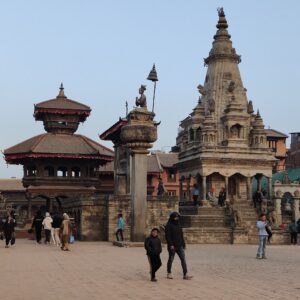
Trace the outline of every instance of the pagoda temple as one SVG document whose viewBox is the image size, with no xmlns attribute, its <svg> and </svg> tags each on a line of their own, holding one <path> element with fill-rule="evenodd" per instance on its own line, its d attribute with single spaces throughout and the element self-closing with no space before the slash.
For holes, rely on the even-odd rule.
<svg viewBox="0 0 300 300">
<path fill-rule="evenodd" d="M 91 113 L 90 107 L 65 97 L 63 85 L 61 85 L 59 93 L 56 98 L 38 103 L 34 107 L 34 116 L 35 120 L 43 122 L 46 133 L 38 135 L 9 148 L 4 151 L 5 159 L 8 164 L 18 164 L 23 165 L 24 172 L 23 179 L 23 184 L 26 189 L 26 193 L 28 201 L 28 218 L 31 218 L 31 208 L 36 198 L 46 200 L 45 204 L 47 210 L 62 209 L 76 199 L 81 201 L 90 200 L 95 193 L 95 186 L 99 180 L 96 175 L 97 168 L 113 160 L 113 151 L 107 148 L 83 135 L 75 134 L 78 128 L 79 124 L 84 122 Z"/>
</svg>

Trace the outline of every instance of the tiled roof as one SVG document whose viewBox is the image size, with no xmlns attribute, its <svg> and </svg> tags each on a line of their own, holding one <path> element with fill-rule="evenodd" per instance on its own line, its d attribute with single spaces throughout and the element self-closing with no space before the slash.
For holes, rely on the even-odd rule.
<svg viewBox="0 0 300 300">
<path fill-rule="evenodd" d="M 267 135 L 267 137 L 273 137 L 284 138 L 288 138 L 288 135 L 285 134 L 276 130 L 272 129 L 265 129 L 265 131 Z"/>
<path fill-rule="evenodd" d="M 4 192 L 5 191 L 23 191 L 26 189 L 23 187 L 22 180 L 20 179 L 0 179 L 0 191 Z"/>
<path fill-rule="evenodd" d="M 77 110 L 81 110 L 90 111 L 91 109 L 89 106 L 85 105 L 73 100 L 69 99 L 65 97 L 57 97 L 57 98 L 44 101 L 39 103 L 35 105 L 35 109 L 43 108 L 44 109 L 61 109 L 66 110 L 64 109 Z"/>
<path fill-rule="evenodd" d="M 4 155 L 23 154 L 31 153 L 34 154 L 62 154 L 95 155 L 99 155 L 104 156 L 113 157 L 114 152 L 108 148 L 82 135 L 54 134 L 50 133 L 46 133 L 34 137 L 24 141 L 14 146 L 9 148 L 4 151 Z"/>
<path fill-rule="evenodd" d="M 170 168 L 174 166 L 178 161 L 178 153 L 162 153 L 158 152 L 147 156 L 147 172 L 150 173 L 159 173 L 163 172 L 163 168 Z M 99 171 L 102 173 L 109 172 L 113 172 L 114 168 L 114 162 L 110 162 L 105 165 L 99 167 Z"/>
<path fill-rule="evenodd" d="M 156 154 L 158 158 L 159 163 L 164 167 L 169 168 L 173 167 L 177 162 L 178 164 L 178 153 L 162 153 L 158 152 Z"/>
</svg>

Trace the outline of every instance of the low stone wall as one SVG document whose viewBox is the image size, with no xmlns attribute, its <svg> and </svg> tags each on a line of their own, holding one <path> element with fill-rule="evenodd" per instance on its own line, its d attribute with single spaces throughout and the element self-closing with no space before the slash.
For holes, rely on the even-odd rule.
<svg viewBox="0 0 300 300">
<path fill-rule="evenodd" d="M 103 241 L 107 240 L 107 218 L 107 202 L 108 196 L 102 195 L 84 195 L 75 200 L 71 200 L 67 202 L 65 202 L 63 206 L 65 211 L 75 218 L 75 222 L 78 228 L 79 236 L 80 240 L 87 241 Z"/>
<path fill-rule="evenodd" d="M 145 235 L 148 235 L 150 231 L 153 227 L 159 227 L 166 224 L 169 218 L 169 214 L 173 211 L 178 211 L 178 205 L 179 201 L 177 197 L 163 196 L 165 197 L 147 197 L 147 211 L 146 230 Z M 130 240 L 131 224 L 131 200 L 130 196 L 116 196 L 110 195 L 108 202 L 108 240 L 111 241 L 115 240 L 115 234 L 117 221 L 117 217 L 118 213 L 122 213 L 125 223 L 125 233 L 124 231 L 125 240 Z M 162 233 L 162 238 L 164 235 Z"/>
</svg>

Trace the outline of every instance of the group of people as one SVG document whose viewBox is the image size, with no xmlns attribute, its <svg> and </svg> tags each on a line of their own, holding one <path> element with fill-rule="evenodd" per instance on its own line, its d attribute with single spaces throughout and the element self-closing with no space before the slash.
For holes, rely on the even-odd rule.
<svg viewBox="0 0 300 300">
<path fill-rule="evenodd" d="M 211 202 L 212 206 L 217 207 L 221 207 L 225 206 L 226 195 L 226 191 L 224 187 L 222 187 L 217 198 L 214 194 L 214 189 L 212 188 L 208 191 L 207 196 L 206 198 Z M 200 192 L 198 187 L 197 184 L 194 184 L 192 189 L 192 193 L 193 205 L 198 207 L 199 201 Z"/>
<path fill-rule="evenodd" d="M 5 239 L 5 248 L 9 248 L 11 246 L 15 244 L 15 234 L 16 220 L 14 214 L 14 212 L 13 211 L 7 214 L 4 223 L 1 218 L 0 223 L 0 237 L 2 240 Z"/>
<path fill-rule="evenodd" d="M 172 264 L 176 253 L 180 259 L 183 272 L 183 279 L 189 280 L 193 277 L 188 275 L 187 266 L 185 256 L 185 251 L 186 245 L 184 240 L 182 228 L 179 221 L 180 215 L 177 211 L 170 214 L 168 222 L 165 227 L 165 236 L 167 243 L 168 254 L 169 254 L 167 265 L 167 279 L 173 279 L 172 272 L 171 274 Z M 160 268 L 162 264 L 160 254 L 162 251 L 161 241 L 159 237 L 160 230 L 157 228 L 152 228 L 150 235 L 145 240 L 144 245 L 150 266 L 151 281 L 156 283 L 156 271 Z"/>
<path fill-rule="evenodd" d="M 44 217 L 40 210 L 38 210 L 33 220 L 30 231 L 34 231 L 37 244 L 41 244 L 42 236 L 42 230 L 44 229 L 45 240 L 45 244 L 49 244 L 52 239 L 53 244 L 57 246 L 61 247 L 61 250 L 66 251 L 70 251 L 69 244 L 72 232 L 71 222 L 69 217 L 65 212 L 62 216 L 60 213 L 53 213 L 51 217 L 50 212 L 46 212 Z"/>
</svg>

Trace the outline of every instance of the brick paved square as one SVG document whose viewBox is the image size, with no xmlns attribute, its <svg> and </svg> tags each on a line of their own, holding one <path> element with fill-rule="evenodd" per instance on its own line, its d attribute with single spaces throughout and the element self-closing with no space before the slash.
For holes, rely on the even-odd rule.
<svg viewBox="0 0 300 300">
<path fill-rule="evenodd" d="M 188 245 L 186 253 L 189 270 L 194 277 L 191 281 L 183 281 L 179 259 L 175 257 L 173 268 L 174 280 L 166 279 L 167 250 L 164 246 L 162 255 L 163 267 L 157 272 L 158 283 L 149 282 L 148 265 L 144 248 L 119 248 L 103 242 L 77 242 L 72 246 L 72 252 L 63 252 L 55 246 L 38 245 L 28 240 L 17 240 L 16 245 L 9 249 L 5 249 L 2 242 L 0 250 L 1 272 L 1 286 L 0 291 L 1 299 L 13 300 L 68 299 L 144 299 L 249 299 L 300 299 L 299 263 L 300 259 L 300 246 L 271 246 L 267 248 L 268 260 L 255 260 L 257 247 L 252 245 Z"/>
</svg>

